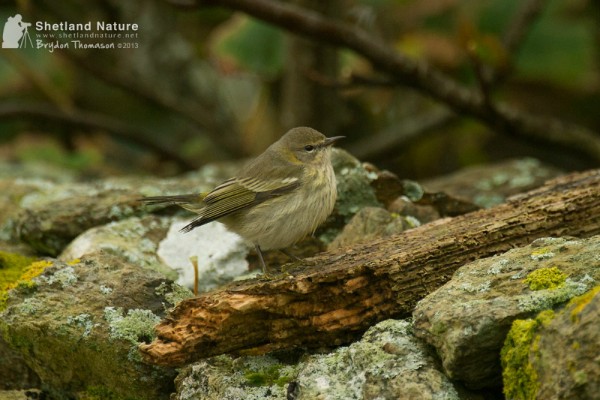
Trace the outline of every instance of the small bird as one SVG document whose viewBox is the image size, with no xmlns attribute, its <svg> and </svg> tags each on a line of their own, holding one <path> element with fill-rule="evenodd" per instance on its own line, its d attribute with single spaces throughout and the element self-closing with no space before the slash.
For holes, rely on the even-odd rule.
<svg viewBox="0 0 600 400">
<path fill-rule="evenodd" d="M 240 170 L 236 176 L 225 181 L 206 194 L 192 194 L 169 196 L 146 197 L 140 200 L 148 204 L 176 204 L 199 215 L 180 231 L 187 232 L 212 221 L 219 220 L 229 229 L 254 245 L 262 266 L 263 273 L 267 275 L 267 270 L 261 250 L 288 248 L 308 234 L 312 234 L 333 210 L 337 195 L 335 175 L 330 160 L 331 146 L 345 136 L 327 137 L 312 128 L 298 127 L 290 130 L 261 154 Z"/>
</svg>

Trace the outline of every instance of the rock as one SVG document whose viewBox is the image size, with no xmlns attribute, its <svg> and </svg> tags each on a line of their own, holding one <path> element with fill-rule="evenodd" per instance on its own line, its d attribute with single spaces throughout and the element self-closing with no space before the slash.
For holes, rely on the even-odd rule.
<svg viewBox="0 0 600 400">
<path fill-rule="evenodd" d="M 376 238 L 389 236 L 403 231 L 406 229 L 419 225 L 419 221 L 413 218 L 409 218 L 394 216 L 384 209 L 376 207 L 365 207 L 358 211 L 344 227 L 340 234 L 329 244 L 328 251 L 358 243 L 372 240 Z"/>
<path fill-rule="evenodd" d="M 248 272 L 248 263 L 246 259 L 248 252 L 248 247 L 240 236 L 228 231 L 223 224 L 215 222 L 204 225 L 186 233 L 179 231 L 190 221 L 178 219 L 172 223 L 166 236 L 160 243 L 157 256 L 168 266 L 179 273 L 177 283 L 192 289 L 194 285 L 194 271 L 190 260 L 191 256 L 197 258 L 199 280 L 198 285 L 198 292 L 204 292 L 224 284 L 233 280 L 237 277 Z"/>
<path fill-rule="evenodd" d="M 138 184 L 134 180 L 130 182 L 112 182 L 106 181 L 94 184 L 67 184 L 54 186 L 49 190 L 32 194 L 24 197 L 21 202 L 22 211 L 16 221 L 15 226 L 16 236 L 22 241 L 30 245 L 42 254 L 56 256 L 77 236 L 90 228 L 137 215 L 142 214 L 141 205 L 137 200 L 140 196 L 135 189 Z"/>
<path fill-rule="evenodd" d="M 11 390 L 35 388 L 40 386 L 40 381 L 38 376 L 28 366 L 22 356 L 8 345 L 0 334 L 0 390 Z M 7 291 L 17 286 L 17 281 L 22 275 L 27 268 L 35 259 L 28 254 L 20 254 L 20 250 L 21 246 L 0 242 L 0 310 L 4 310 L 8 296 Z M 5 394 L 0 393 L 0 399 Z"/>
<path fill-rule="evenodd" d="M 137 200 L 141 197 L 159 195 L 193 193 L 205 191 L 223 180 L 226 173 L 231 172 L 232 168 L 228 163 L 221 166 L 209 166 L 177 178 L 163 179 L 133 177 L 115 178 L 89 183 L 75 183 L 71 182 L 59 184 L 46 183 L 36 191 L 26 194 L 18 201 L 16 206 L 21 209 L 17 216 L 4 223 L 4 230 L 13 229 L 11 237 L 15 237 L 31 246 L 42 254 L 56 256 L 76 237 L 88 229 L 135 216 L 140 216 L 152 211 L 162 210 L 167 206 L 157 206 L 147 207 Z"/>
<path fill-rule="evenodd" d="M 361 340 L 347 347 L 341 347 L 329 354 L 309 356 L 296 364 L 290 357 L 259 356 L 255 357 L 246 356 L 235 359 L 227 355 L 219 356 L 198 362 L 185 368 L 176 379 L 177 390 L 172 400 L 204 399 L 209 400 L 269 399 L 276 400 L 294 399 L 299 400 L 326 399 L 330 400 L 375 399 L 480 399 L 471 393 L 469 397 L 463 397 L 467 392 L 457 388 L 439 371 L 438 364 L 425 344 L 411 334 L 411 324 L 407 321 L 388 320 L 380 323 L 367 331 Z"/>
<path fill-rule="evenodd" d="M 438 219 L 441 217 L 438 211 L 433 206 L 425 205 L 419 205 L 415 204 L 407 198 L 402 196 L 396 199 L 388 206 L 388 210 L 393 214 L 397 214 L 401 216 L 415 218 L 421 225 Z"/>
<path fill-rule="evenodd" d="M 18 240 L 15 234 L 15 225 L 21 210 L 20 202 L 23 197 L 49 188 L 55 184 L 39 179 L 8 178 L 4 178 L 0 180 L 0 240 L 8 242 L 13 242 Z"/>
<path fill-rule="evenodd" d="M 560 175 L 560 171 L 553 167 L 543 164 L 534 158 L 523 158 L 525 159 L 508 160 L 504 162 L 469 167 L 448 175 L 426 181 L 422 184 L 428 192 L 443 192 L 453 197 L 466 200 L 481 207 L 490 207 L 504 202 L 506 198 L 512 195 L 525 192 L 540 186 L 547 180 Z"/>
<path fill-rule="evenodd" d="M 231 281 L 241 275 L 248 272 L 248 263 L 245 258 L 249 249 L 240 237 L 226 230 L 222 224 L 216 223 L 208 224 L 183 234 L 180 230 L 190 220 L 165 216 L 148 215 L 143 217 L 133 217 L 90 229 L 80 235 L 68 245 L 58 258 L 67 261 L 101 250 L 116 255 L 145 268 L 154 270 L 183 286 L 194 289 L 194 270 L 190 259 L 193 255 L 198 258 L 199 279 L 198 290 L 203 292 Z"/>
<path fill-rule="evenodd" d="M 0 335 L 0 399 L 4 399 L 2 390 L 11 390 L 37 388 L 41 385 L 40 379 L 37 375 L 27 364 L 20 353 L 11 348 Z"/>
<path fill-rule="evenodd" d="M 377 200 L 386 207 L 404 193 L 404 188 L 403 181 L 399 179 L 396 175 L 389 171 L 385 170 L 379 171 L 374 165 L 367 163 L 363 163 L 364 168 L 368 171 L 370 176 L 376 176 L 371 182 L 371 185 L 374 189 Z"/>
<path fill-rule="evenodd" d="M 24 281 L 11 291 L 4 310 L 0 315 L 0 330 L 5 341 L 18 352 L 29 367 L 39 376 L 43 388 L 56 398 L 134 398 L 167 399 L 173 388 L 174 370 L 142 364 L 137 348 L 139 343 L 151 340 L 154 334 L 154 326 L 165 314 L 166 308 L 192 293 L 170 282 L 157 272 L 143 268 L 122 258 L 102 252 L 85 255 L 81 260 L 72 260 L 67 263 L 56 260 L 39 261 L 33 264 L 37 266 L 37 277 Z"/>
<path fill-rule="evenodd" d="M 329 354 L 312 356 L 300 366 L 298 375 L 295 381 L 293 398 L 299 400 L 328 399 L 334 400 L 369 399 L 461 399 L 459 393 L 450 381 L 439 369 L 436 361 L 425 344 L 411 334 L 411 323 L 407 321 L 386 320 L 369 329 L 361 340 L 347 347 L 341 347 Z"/>
<path fill-rule="evenodd" d="M 449 282 L 419 302 L 413 313 L 415 334 L 436 348 L 446 373 L 451 379 L 464 381 L 469 387 L 477 388 L 498 386 L 501 382 L 501 373 L 499 353 L 505 338 L 514 320 L 532 316 L 543 310 L 559 306 L 588 290 L 600 280 L 600 265 L 597 256 L 600 252 L 600 235 L 587 239 L 544 238 L 534 241 L 531 245 L 509 251 L 501 255 L 475 261 L 460 268 Z"/>
<path fill-rule="evenodd" d="M 34 390 L 0 390 L 0 399 L 5 400 L 21 400 L 42 399 L 46 399 L 46 394 L 38 390 L 32 389 Z"/>
<path fill-rule="evenodd" d="M 337 200 L 333 213 L 323 225 L 317 231 L 318 237 L 323 243 L 328 244 L 336 237 L 340 230 L 357 212 L 366 207 L 382 207 L 377 198 L 371 183 L 378 175 L 374 172 L 370 172 L 355 158 L 345 151 L 338 148 L 332 148 L 332 164 L 335 172 L 337 185 Z"/>
<path fill-rule="evenodd" d="M 170 400 L 194 400 L 198 399 L 209 400 L 274 400 L 278 399 L 282 400 L 289 399 L 287 395 L 289 384 L 296 375 L 297 366 L 284 363 L 271 356 L 243 357 L 235 359 L 227 355 L 222 355 L 195 363 L 183 369 L 175 381 L 177 390 Z"/>
<path fill-rule="evenodd" d="M 160 243 L 166 235 L 169 228 L 173 222 L 173 217 L 160 217 L 152 215 L 141 217 L 132 217 L 89 229 L 74 239 L 64 250 L 58 258 L 65 262 L 85 256 L 100 251 L 115 255 L 137 265 L 147 269 L 154 270 L 172 280 L 177 280 L 179 276 L 176 270 L 170 268 L 159 259 L 157 252 Z"/>
<path fill-rule="evenodd" d="M 29 182 L 62 183 L 72 182 L 76 180 L 76 174 L 74 170 L 60 167 L 52 163 L 29 160 L 25 162 L 12 162 L 0 161 L 0 182 L 5 181 L 15 181 L 19 183 Z"/>
<path fill-rule="evenodd" d="M 516 399 L 597 399 L 600 392 L 600 285 L 580 297 L 572 299 L 566 307 L 556 313 L 550 310 L 543 311 L 534 319 L 514 321 L 502 351 L 502 358 L 504 385 L 504 391 L 507 398 Z"/>
</svg>

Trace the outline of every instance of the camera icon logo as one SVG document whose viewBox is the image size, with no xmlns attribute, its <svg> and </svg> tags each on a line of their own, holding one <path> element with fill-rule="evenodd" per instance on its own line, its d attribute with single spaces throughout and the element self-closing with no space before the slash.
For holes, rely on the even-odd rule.
<svg viewBox="0 0 600 400">
<path fill-rule="evenodd" d="M 22 21 L 22 16 L 19 14 L 16 15 L 7 19 L 4 26 L 2 48 L 26 48 L 28 44 L 33 48 L 33 45 L 27 29 L 33 24 Z"/>
</svg>

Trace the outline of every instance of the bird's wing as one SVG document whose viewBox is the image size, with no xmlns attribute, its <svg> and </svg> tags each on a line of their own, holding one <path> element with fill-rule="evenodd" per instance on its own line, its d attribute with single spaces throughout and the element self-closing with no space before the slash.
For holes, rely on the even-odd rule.
<svg viewBox="0 0 600 400">
<path fill-rule="evenodd" d="M 243 178 L 232 178 L 219 185 L 204 198 L 204 207 L 199 212 L 199 216 L 181 230 L 187 232 L 197 227 L 232 213 L 263 202 L 271 198 L 279 196 L 289 192 L 297 188 L 300 182 L 298 178 L 290 178 L 266 180 L 258 178 L 245 177 Z"/>
</svg>

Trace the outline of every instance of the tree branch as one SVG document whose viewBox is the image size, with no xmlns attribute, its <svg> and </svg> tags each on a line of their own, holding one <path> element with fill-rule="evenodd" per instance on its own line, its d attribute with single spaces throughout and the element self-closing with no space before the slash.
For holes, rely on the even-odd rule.
<svg viewBox="0 0 600 400">
<path fill-rule="evenodd" d="M 509 54 L 513 54 L 517 52 L 529 32 L 532 25 L 541 13 L 547 1 L 543 0 L 526 0 L 522 5 L 514 16 L 503 37 L 503 43 Z"/>
<path fill-rule="evenodd" d="M 297 34 L 336 46 L 348 48 L 367 59 L 378 69 L 388 74 L 405 85 L 418 90 L 444 103 L 456 111 L 472 116 L 489 126 L 537 143 L 550 143 L 557 146 L 570 148 L 596 161 L 600 161 L 600 137 L 594 132 L 586 128 L 565 123 L 553 118 L 536 116 L 516 109 L 506 104 L 497 103 L 490 109 L 480 94 L 475 91 L 462 86 L 425 62 L 413 60 L 398 52 L 359 27 L 328 19 L 317 13 L 286 3 L 270 0 L 202 0 L 194 4 L 210 6 L 222 6 L 243 12 Z"/>
<path fill-rule="evenodd" d="M 225 129 L 221 127 L 214 121 L 215 107 L 206 103 L 201 105 L 197 104 L 190 106 L 177 99 L 173 98 L 166 93 L 162 93 L 152 89 L 125 77 L 122 73 L 98 65 L 92 61 L 86 58 L 75 54 L 74 52 L 65 51 L 60 53 L 67 59 L 109 85 L 120 88 L 130 93 L 149 104 L 160 107 L 169 112 L 177 114 L 186 119 L 202 130 L 209 137 L 211 141 L 218 145 L 221 151 L 230 155 L 240 156 L 239 143 L 231 138 L 235 135 L 223 135 L 223 131 L 231 130 L 231 128 Z"/>
</svg>

